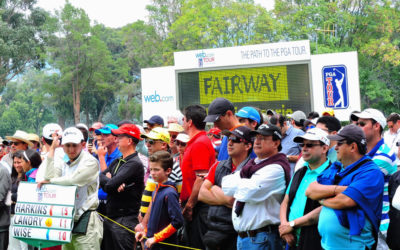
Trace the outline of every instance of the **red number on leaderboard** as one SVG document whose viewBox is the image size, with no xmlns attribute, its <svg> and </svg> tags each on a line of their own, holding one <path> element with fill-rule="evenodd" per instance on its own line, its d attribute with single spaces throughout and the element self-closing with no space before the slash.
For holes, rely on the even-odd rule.
<svg viewBox="0 0 400 250">
<path fill-rule="evenodd" d="M 64 240 L 65 242 L 66 238 L 66 232 L 59 232 L 59 240 Z"/>
</svg>

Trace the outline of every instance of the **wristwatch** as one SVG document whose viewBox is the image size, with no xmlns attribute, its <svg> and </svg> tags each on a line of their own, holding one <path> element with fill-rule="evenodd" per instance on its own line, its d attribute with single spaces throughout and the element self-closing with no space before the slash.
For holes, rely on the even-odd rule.
<svg viewBox="0 0 400 250">
<path fill-rule="evenodd" d="M 295 220 L 293 220 L 289 222 L 290 227 L 294 228 L 295 224 Z"/>
</svg>

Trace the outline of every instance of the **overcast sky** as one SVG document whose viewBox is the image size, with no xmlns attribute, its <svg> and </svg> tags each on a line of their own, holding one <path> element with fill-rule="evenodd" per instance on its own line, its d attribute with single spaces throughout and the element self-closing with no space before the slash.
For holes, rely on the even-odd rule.
<svg viewBox="0 0 400 250">
<path fill-rule="evenodd" d="M 147 20 L 148 13 L 145 8 L 152 1 L 148 0 L 112 0 L 114 1 L 106 0 L 70 0 L 70 3 L 74 6 L 84 9 L 92 21 L 96 20 L 98 22 L 103 24 L 108 27 L 116 28 L 121 27 L 129 23 L 132 23 L 138 20 Z M 38 0 L 37 5 L 48 11 L 60 10 L 65 3 L 65 0 Z M 274 0 L 255 0 L 255 2 L 260 4 L 268 9 L 272 9 L 273 7 Z"/>
</svg>

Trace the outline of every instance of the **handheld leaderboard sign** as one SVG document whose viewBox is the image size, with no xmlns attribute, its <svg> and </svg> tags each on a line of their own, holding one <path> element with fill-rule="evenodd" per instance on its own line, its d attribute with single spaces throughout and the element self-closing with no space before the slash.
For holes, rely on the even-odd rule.
<svg viewBox="0 0 400 250">
<path fill-rule="evenodd" d="M 49 184 L 43 185 L 41 189 L 37 189 L 37 183 L 21 182 L 18 189 L 18 201 L 15 207 L 15 214 L 12 220 L 12 236 L 33 246 L 40 248 L 49 247 L 71 242 L 71 232 L 73 228 L 75 210 L 74 209 L 76 194 L 76 186 L 62 186 Z"/>
</svg>

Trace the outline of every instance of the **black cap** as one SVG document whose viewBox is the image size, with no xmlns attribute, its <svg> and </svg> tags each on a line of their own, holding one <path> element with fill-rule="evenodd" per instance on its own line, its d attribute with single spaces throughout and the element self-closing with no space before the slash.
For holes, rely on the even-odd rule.
<svg viewBox="0 0 400 250">
<path fill-rule="evenodd" d="M 363 131 L 360 127 L 353 124 L 344 127 L 335 135 L 328 135 L 329 140 L 337 141 L 346 140 L 350 141 L 355 142 L 361 147 L 365 147 L 366 149 L 367 144 L 365 135 Z"/>
<path fill-rule="evenodd" d="M 217 98 L 212 101 L 208 108 L 208 114 L 204 120 L 204 122 L 213 122 L 217 121 L 220 116 L 224 114 L 229 110 L 234 111 L 234 107 L 232 103 L 228 100 L 224 98 Z"/>
<path fill-rule="evenodd" d="M 275 136 L 279 139 L 282 140 L 282 136 L 281 131 L 277 126 L 269 124 L 262 124 L 261 127 L 260 125 L 256 131 L 251 131 L 250 135 L 253 137 L 258 134 L 264 135 L 268 135 Z"/>
<path fill-rule="evenodd" d="M 243 125 L 243 126 L 236 127 L 235 129 L 231 131 L 229 130 L 224 130 L 222 133 L 227 136 L 229 136 L 232 134 L 238 137 L 247 141 L 247 142 L 251 142 L 252 140 L 251 132 L 252 130 L 246 126 Z"/>
<path fill-rule="evenodd" d="M 270 109 L 269 108 L 266 112 L 267 115 L 272 115 L 270 116 L 276 115 L 276 112 L 274 110 Z"/>
<path fill-rule="evenodd" d="M 157 124 L 164 126 L 164 122 L 163 118 L 157 115 L 152 116 L 149 120 L 145 120 L 144 123 L 147 123 L 152 125 Z"/>
</svg>

